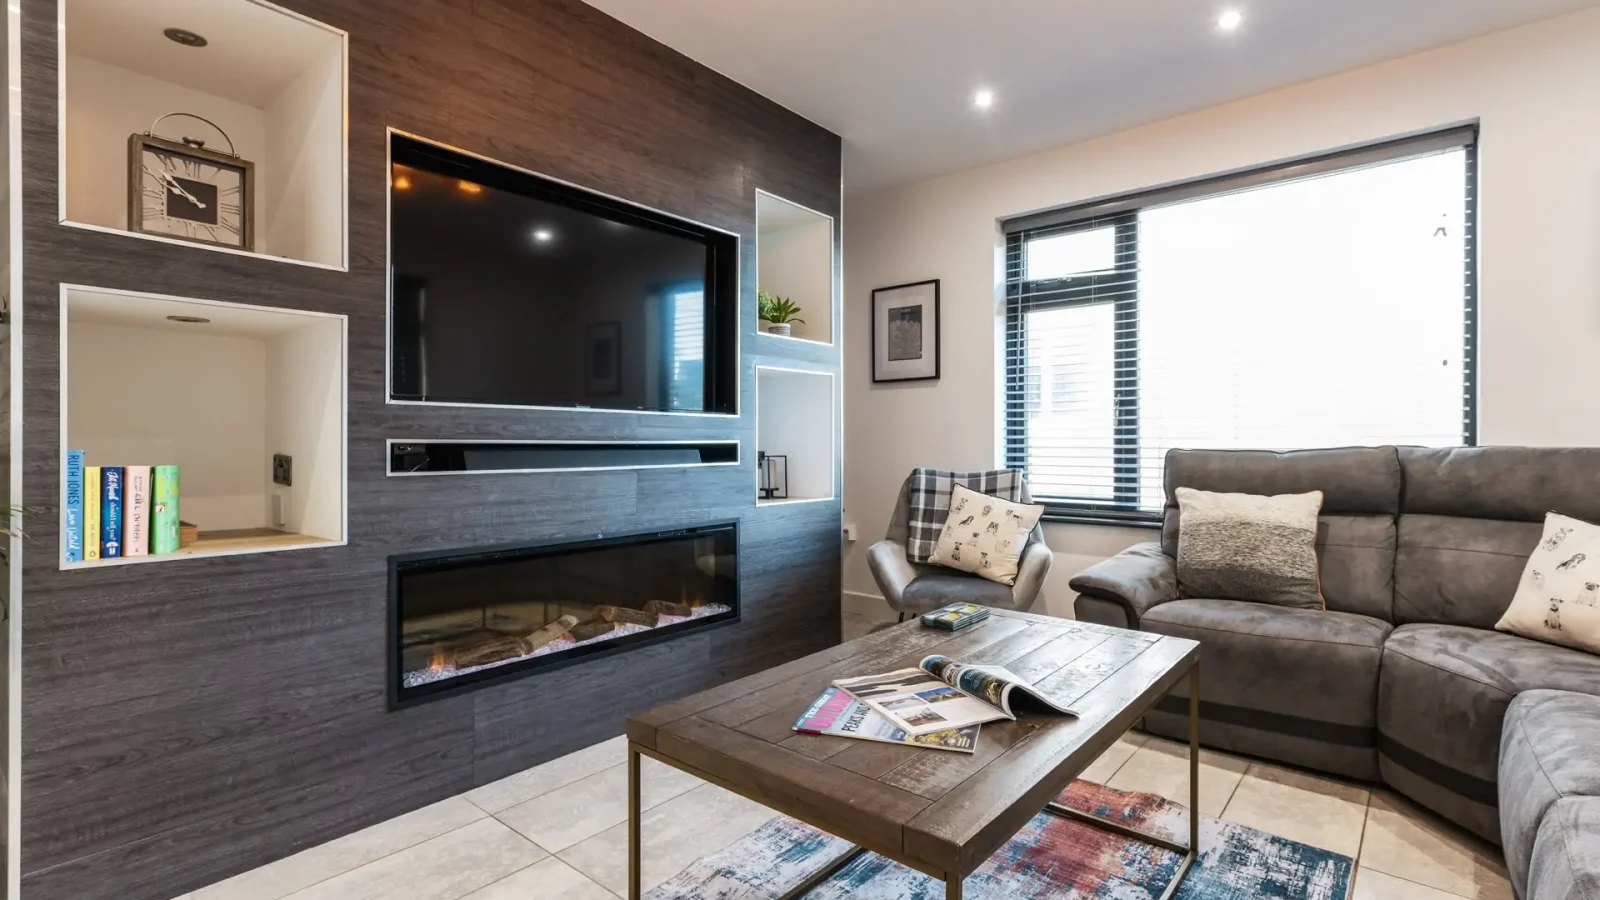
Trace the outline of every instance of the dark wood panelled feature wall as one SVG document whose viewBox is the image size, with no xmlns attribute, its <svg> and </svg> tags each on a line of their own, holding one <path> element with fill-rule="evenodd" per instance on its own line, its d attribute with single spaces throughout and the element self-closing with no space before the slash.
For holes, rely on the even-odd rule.
<svg viewBox="0 0 1600 900">
<path fill-rule="evenodd" d="M 56 517 L 42 514 L 30 527 L 24 554 L 21 835 L 23 895 L 28 900 L 163 900 L 620 733 L 625 714 L 838 642 L 840 507 L 838 501 L 755 508 L 755 366 L 760 363 L 838 373 L 837 347 L 768 338 L 755 333 L 755 192 L 759 188 L 837 217 L 840 209 L 839 138 L 574 0 L 282 0 L 286 7 L 349 32 L 349 271 L 339 273 L 58 225 L 57 10 L 55 0 L 22 0 L 24 275 L 25 504 L 55 509 L 59 492 L 59 284 L 65 282 L 343 314 L 349 316 L 349 546 L 60 572 Z M 738 419 L 400 406 L 385 403 L 385 127 L 394 127 L 741 234 L 741 414 Z M 740 624 L 395 712 L 385 706 L 386 557 L 392 553 L 554 538 L 735 518 L 741 521 L 743 620 Z M 745 462 L 737 468 L 386 478 L 385 438 L 520 440 L 742 439 Z"/>
</svg>

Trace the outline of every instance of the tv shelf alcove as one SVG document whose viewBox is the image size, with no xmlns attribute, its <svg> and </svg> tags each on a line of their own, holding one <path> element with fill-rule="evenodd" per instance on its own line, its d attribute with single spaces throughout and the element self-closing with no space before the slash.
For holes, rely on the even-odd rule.
<svg viewBox="0 0 1600 900">
<path fill-rule="evenodd" d="M 10 502 L 24 511 L 4 553 L 9 659 L 5 753 L 10 895 L 36 900 L 169 900 L 619 735 L 625 716 L 834 645 L 840 630 L 839 331 L 840 138 L 575 0 L 149 0 L 16 0 L 6 10 L 13 51 L 0 151 L 8 174 L 10 318 L 5 322 L 10 451 L 0 455 Z M 406 133 L 693 224 L 737 241 L 726 274 L 731 372 L 708 413 L 630 400 L 591 365 L 565 370 L 613 409 L 390 401 L 390 131 Z M 550 621 L 496 606 L 493 636 L 468 630 L 458 604 L 437 600 L 455 630 L 432 641 L 460 669 L 572 651 L 555 663 L 390 707 L 389 560 L 459 555 L 478 548 L 536 548 L 730 525 L 737 553 L 701 549 L 630 563 L 643 572 L 673 567 L 646 596 L 572 597 Z M 249 252 L 128 231 L 129 139 L 173 111 L 217 122 L 256 172 L 255 248 Z M 181 513 L 203 536 L 183 552 L 119 562 L 63 563 L 64 463 L 75 448 L 93 465 L 177 464 Z M 392 444 L 416 439 L 455 445 L 503 445 L 516 461 L 456 477 L 392 477 Z M 756 457 L 762 434 L 796 462 L 793 500 L 758 504 Z M 804 309 L 791 338 L 766 335 L 757 322 L 757 287 L 769 279 Z M 227 152 L 226 140 L 193 119 L 165 119 L 154 130 Z M 775 253 L 785 232 L 806 231 L 804 277 L 789 282 Z M 273 482 L 273 454 L 292 457 L 290 485 Z M 570 615 L 581 633 L 535 636 Z M 661 379 L 693 383 L 692 358 Z M 620 337 L 661 339 L 647 324 Z"/>
</svg>

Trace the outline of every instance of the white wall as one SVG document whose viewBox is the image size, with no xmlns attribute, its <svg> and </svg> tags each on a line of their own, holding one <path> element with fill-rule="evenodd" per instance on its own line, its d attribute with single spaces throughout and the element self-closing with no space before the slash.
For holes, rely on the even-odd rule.
<svg viewBox="0 0 1600 900">
<path fill-rule="evenodd" d="M 258 195 L 263 211 L 260 247 L 270 247 L 272 253 L 335 266 L 343 263 L 345 187 L 343 135 L 344 112 L 342 47 L 336 41 L 265 108 L 267 154 L 273 164 L 261 180 Z"/>
<path fill-rule="evenodd" d="M 792 336 L 829 343 L 833 340 L 832 305 L 833 277 L 833 240 L 831 220 L 818 215 L 815 222 L 783 229 L 760 232 L 758 240 L 758 278 L 761 287 L 777 295 L 787 297 L 801 307 L 800 318 L 806 321 L 792 327 Z"/>
<path fill-rule="evenodd" d="M 829 425 L 833 420 L 834 379 L 830 374 L 766 368 L 757 366 L 757 450 L 787 457 L 788 494 L 791 499 L 831 499 L 834 494 L 833 473 L 834 435 Z"/>
<path fill-rule="evenodd" d="M 344 472 L 345 467 L 343 381 L 345 366 L 344 338 L 340 320 L 319 318 L 312 323 L 276 336 L 267 342 L 266 377 L 269 386 L 265 430 L 266 457 L 257 461 L 266 493 L 281 498 L 283 522 L 272 522 L 270 508 L 267 524 L 290 532 L 337 540 L 345 539 Z M 277 452 L 292 456 L 292 485 L 288 488 L 271 483 L 269 460 Z"/>
<path fill-rule="evenodd" d="M 200 526 L 201 532 L 263 527 L 267 517 L 265 412 L 267 399 L 266 343 L 258 339 L 79 322 L 70 326 L 71 346 L 67 361 L 68 425 L 65 448 L 85 450 L 87 465 L 174 464 L 180 466 L 180 506 L 182 519 Z"/>
<path fill-rule="evenodd" d="M 1024 158 L 850 199 L 846 247 L 845 507 L 861 538 L 846 551 L 845 591 L 877 595 L 865 562 L 865 549 L 882 534 L 901 480 L 916 465 L 982 470 L 998 463 L 998 305 L 1002 280 L 1000 218 L 1475 119 L 1481 122 L 1480 276 L 1481 332 L 1480 440 L 1485 444 L 1600 445 L 1600 392 L 1595 360 L 1600 359 L 1600 65 L 1600 10 L 1591 10 L 1360 69 Z M 868 318 L 873 287 L 942 278 L 943 378 L 937 382 L 872 386 Z M 1069 578 L 1088 564 L 1157 533 L 1146 530 L 1051 526 L 1048 539 L 1058 555 L 1039 611 L 1070 615 Z"/>
</svg>

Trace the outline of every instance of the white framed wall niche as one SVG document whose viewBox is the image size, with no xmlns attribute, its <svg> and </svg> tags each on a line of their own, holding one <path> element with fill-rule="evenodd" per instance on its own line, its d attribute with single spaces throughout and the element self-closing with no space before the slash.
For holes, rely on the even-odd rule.
<svg viewBox="0 0 1600 900">
<path fill-rule="evenodd" d="M 175 552 L 67 562 L 66 549 L 66 477 L 62 478 L 62 569 L 340 545 L 346 542 L 347 321 L 345 316 L 68 285 L 61 286 L 61 443 L 63 468 L 69 450 L 83 450 L 86 466 L 178 465 L 178 518 L 199 528 L 199 540 Z M 290 457 L 289 485 L 274 483 L 274 454 Z"/>
<path fill-rule="evenodd" d="M 799 318 L 805 321 L 793 324 L 790 335 L 771 334 L 765 321 L 759 323 L 761 331 L 772 337 L 803 340 L 825 344 L 833 344 L 834 274 L 834 220 L 828 216 L 758 189 L 756 193 L 757 233 L 757 276 L 759 288 L 792 300 L 800 309 Z"/>
<path fill-rule="evenodd" d="M 756 370 L 757 453 L 786 457 L 782 462 L 787 474 L 787 496 L 761 497 L 763 462 L 758 457 L 756 469 L 757 506 L 763 506 L 834 499 L 835 495 L 835 439 L 834 424 L 835 380 L 833 373 L 757 365 Z"/>
<path fill-rule="evenodd" d="M 347 37 L 344 32 L 262 0 L 60 0 L 60 218 L 63 224 L 340 270 L 347 270 Z M 181 143 L 187 139 L 205 142 L 203 149 L 228 154 L 230 141 L 236 156 L 253 164 L 253 189 L 202 200 L 171 186 L 172 196 L 219 208 L 233 197 L 248 195 L 249 248 L 226 227 L 200 232 L 206 238 L 219 236 L 224 246 L 129 230 L 130 136 L 153 131 L 154 136 Z M 138 186 L 151 194 L 142 201 L 156 225 L 176 201 L 151 180 Z M 223 192 L 234 186 L 230 177 L 217 178 Z"/>
</svg>

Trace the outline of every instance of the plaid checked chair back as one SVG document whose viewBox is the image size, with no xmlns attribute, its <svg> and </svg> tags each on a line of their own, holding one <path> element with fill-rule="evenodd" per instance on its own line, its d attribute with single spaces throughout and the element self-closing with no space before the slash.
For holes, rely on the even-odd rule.
<svg viewBox="0 0 1600 900">
<path fill-rule="evenodd" d="M 976 491 L 1016 502 L 1031 503 L 1031 497 L 1023 473 L 1016 470 L 999 470 L 961 473 L 917 467 L 902 485 L 885 538 L 906 547 L 907 559 L 914 564 L 925 564 L 932 553 L 944 526 L 953 487 L 960 484 Z M 1029 535 L 1028 544 L 1043 540 L 1042 522 Z"/>
</svg>

